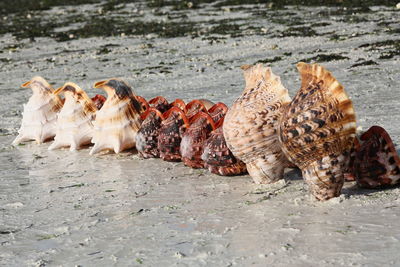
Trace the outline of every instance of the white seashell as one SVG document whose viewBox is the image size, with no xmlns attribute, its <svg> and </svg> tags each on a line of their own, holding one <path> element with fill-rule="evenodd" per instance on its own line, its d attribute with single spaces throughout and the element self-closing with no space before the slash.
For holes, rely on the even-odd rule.
<svg viewBox="0 0 400 267">
<path fill-rule="evenodd" d="M 94 103 L 80 87 L 74 83 L 68 82 L 62 87 L 61 87 L 54 92 L 55 94 L 64 93 L 65 99 L 64 105 L 59 114 L 57 120 L 57 130 L 55 140 L 48 149 L 51 150 L 63 147 L 70 147 L 70 151 L 74 151 L 85 145 L 90 144 L 93 136 L 93 122 L 97 109 Z"/>
<path fill-rule="evenodd" d="M 23 116 L 21 126 L 18 132 L 19 134 L 13 142 L 13 145 L 17 145 L 22 142 L 31 140 L 35 140 L 39 144 L 54 137 L 56 133 L 56 125 L 57 115 L 63 104 L 61 99 L 53 93 L 54 91 L 50 84 L 42 77 L 36 76 L 29 81 L 23 84 L 22 87 L 28 87 L 32 89 L 33 93 L 28 102 L 24 107 Z"/>
<path fill-rule="evenodd" d="M 94 145 L 90 152 L 91 155 L 99 152 L 103 150 L 113 150 L 117 153 L 130 148 L 135 147 L 135 140 L 137 133 L 140 128 L 141 124 L 140 114 L 143 112 L 143 108 L 134 95 L 131 88 L 124 81 L 115 78 L 95 83 L 94 88 L 101 88 L 105 90 L 107 94 L 107 99 L 102 108 L 96 112 L 96 118 L 94 122 L 94 135 L 92 141 Z"/>
</svg>

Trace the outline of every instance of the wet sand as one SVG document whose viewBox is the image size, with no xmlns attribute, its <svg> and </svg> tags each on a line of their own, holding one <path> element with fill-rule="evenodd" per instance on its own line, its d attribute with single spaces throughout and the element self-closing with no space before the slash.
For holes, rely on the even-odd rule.
<svg viewBox="0 0 400 267">
<path fill-rule="evenodd" d="M 162 29 L 145 35 L 132 32 L 74 39 L 84 23 L 66 23 L 50 31 L 72 34 L 71 40 L 60 42 L 59 35 L 39 37 L 33 42 L 26 38 L 18 39 L 10 33 L 0 35 L 0 110 L 2 117 L 0 124 L 0 266 L 108 266 L 112 265 L 175 266 L 250 266 L 388 266 L 399 265 L 400 233 L 400 189 L 374 190 L 359 189 L 354 183 L 346 183 L 341 196 L 326 202 L 318 202 L 310 196 L 299 172 L 288 168 L 284 181 L 271 185 L 255 185 L 249 176 L 222 177 L 184 167 L 182 163 L 168 163 L 158 159 L 142 160 L 132 151 L 121 153 L 90 156 L 88 148 L 72 153 L 67 150 L 47 151 L 49 143 L 38 145 L 31 143 L 15 147 L 10 146 L 20 125 L 22 106 L 31 95 L 30 90 L 18 87 L 35 75 L 45 76 L 56 88 L 66 81 L 74 81 L 92 95 L 100 92 L 90 87 L 94 82 L 109 77 L 122 77 L 132 85 L 136 93 L 147 98 L 162 95 L 171 100 L 179 97 L 187 101 L 196 98 L 205 98 L 230 105 L 243 90 L 245 84 L 239 66 L 262 61 L 271 66 L 293 97 L 301 84 L 295 65 L 298 61 L 317 62 L 328 68 L 343 85 L 353 101 L 359 125 L 365 130 L 375 124 L 384 126 L 396 144 L 400 143 L 400 100 L 399 28 L 400 12 L 393 7 L 372 7 L 368 12 L 332 7 L 311 7 L 295 6 L 274 10 L 266 5 L 220 6 L 205 4 L 196 9 L 175 10 L 171 7 L 148 8 L 141 4 L 129 3 L 110 13 L 100 13 L 101 4 L 84 5 L 79 8 L 67 6 L 32 13 L 32 17 L 43 16 L 44 21 L 66 16 L 75 8 L 74 15 L 122 18 L 141 21 L 148 28 L 156 21 L 172 34 L 166 36 Z M 171 22 L 183 32 L 173 32 Z"/>
</svg>

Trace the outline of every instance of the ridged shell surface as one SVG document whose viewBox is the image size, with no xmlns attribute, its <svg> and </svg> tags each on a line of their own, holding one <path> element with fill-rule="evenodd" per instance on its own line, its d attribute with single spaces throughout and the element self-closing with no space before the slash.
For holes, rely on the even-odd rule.
<svg viewBox="0 0 400 267">
<path fill-rule="evenodd" d="M 246 83 L 245 89 L 241 95 L 233 104 L 226 114 L 223 126 L 223 130 L 226 142 L 234 156 L 246 163 L 247 169 L 255 183 L 271 183 L 283 178 L 284 168 L 287 166 L 288 162 L 281 149 L 278 140 L 276 128 L 284 106 L 290 102 L 290 98 L 287 90 L 282 84 L 279 77 L 273 74 L 270 68 L 258 64 L 253 66 L 247 65 L 243 66 Z"/>
<path fill-rule="evenodd" d="M 94 87 L 104 89 L 107 93 L 107 100 L 99 111 L 96 112 L 96 118 L 94 122 L 94 135 L 92 141 L 94 145 L 90 152 L 91 155 L 104 150 L 112 150 L 117 153 L 130 148 L 135 147 L 135 138 L 142 122 L 140 116 L 143 111 L 142 105 L 137 100 L 131 89 L 124 81 L 115 78 L 108 80 L 96 83 Z"/>
<path fill-rule="evenodd" d="M 53 138 L 56 134 L 56 128 L 57 114 L 60 110 L 63 104 L 61 99 L 57 95 L 53 94 L 54 90 L 46 80 L 38 76 L 23 84 L 22 87 L 28 87 L 32 89 L 33 93 L 28 102 L 24 106 L 23 116 L 20 128 L 18 132 L 19 133 L 13 142 L 14 146 L 22 142 L 27 141 L 34 140 L 39 144 L 49 139 Z"/>
<path fill-rule="evenodd" d="M 205 164 L 205 168 L 206 168 L 212 173 L 219 175 L 228 176 L 239 175 L 247 173 L 246 167 L 245 163 L 241 161 L 234 157 L 234 156 L 228 148 L 223 134 L 223 129 L 222 125 L 215 130 L 211 132 L 210 137 L 205 141 L 202 155 L 201 157 Z"/>
<path fill-rule="evenodd" d="M 361 136 L 362 143 L 358 149 L 356 149 L 356 153 L 353 164 L 352 170 L 357 182 L 361 187 L 372 188 L 386 187 L 396 185 L 400 182 L 400 158 L 389 135 L 382 127 L 377 126 L 373 126 Z"/>
<path fill-rule="evenodd" d="M 81 146 L 90 144 L 93 136 L 93 122 L 97 109 L 94 103 L 80 87 L 73 83 L 66 83 L 63 87 L 59 88 L 55 93 L 63 92 L 65 97 L 65 101 L 57 119 L 57 128 L 56 135 L 53 142 L 48 149 L 51 150 L 63 147 L 70 147 L 70 151 L 74 151 L 82 147 Z"/>
<path fill-rule="evenodd" d="M 140 156 L 144 158 L 159 158 L 158 142 L 158 138 L 161 126 L 161 122 L 164 120 L 163 116 L 159 110 L 151 107 L 145 113 L 141 127 L 136 136 L 136 148 Z"/>
<path fill-rule="evenodd" d="M 352 103 L 345 92 L 343 86 L 323 67 L 316 64 L 307 64 L 302 62 L 297 65 L 302 81 L 300 89 L 289 105 L 285 108 L 279 124 L 279 139 L 283 150 L 288 158 L 301 169 L 303 177 L 309 186 L 311 192 L 318 200 L 326 200 L 340 195 L 344 180 L 344 173 L 347 169 L 349 160 L 350 151 L 353 145 L 356 131 L 356 120 Z"/>
</svg>

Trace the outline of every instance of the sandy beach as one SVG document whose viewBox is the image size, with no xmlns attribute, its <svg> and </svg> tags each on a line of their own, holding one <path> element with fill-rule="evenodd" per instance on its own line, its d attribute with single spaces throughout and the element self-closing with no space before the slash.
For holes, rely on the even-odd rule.
<svg viewBox="0 0 400 267">
<path fill-rule="evenodd" d="M 85 4 L 72 6 L 53 6 L 48 9 L 5 14 L 0 19 L 0 111 L 0 258 L 0 266 L 400 266 L 400 187 L 383 190 L 360 189 L 354 182 L 346 182 L 340 197 L 322 203 L 311 197 L 299 170 L 287 169 L 284 180 L 272 185 L 255 185 L 250 176 L 220 177 L 202 169 L 191 169 L 180 163 L 171 163 L 156 159 L 143 160 L 133 151 L 89 156 L 89 147 L 73 153 L 67 149 L 48 151 L 49 143 L 41 144 L 27 143 L 15 147 L 11 145 L 20 126 L 23 107 L 32 92 L 19 86 L 37 74 L 43 76 L 56 88 L 68 80 L 77 83 L 92 96 L 102 92 L 92 88 L 93 82 L 112 77 L 121 77 L 129 83 L 137 94 L 149 99 L 160 94 L 171 101 L 178 97 L 186 101 L 202 98 L 231 105 L 245 87 L 240 65 L 262 63 L 270 66 L 293 96 L 301 86 L 296 64 L 300 61 L 319 63 L 327 68 L 342 83 L 354 103 L 358 126 L 365 130 L 375 124 L 385 128 L 396 144 L 400 144 L 400 11 L 395 5 L 362 7 L 286 5 L 282 6 L 247 1 L 239 6 L 234 0 L 209 3 L 185 2 L 160 6 L 147 2 L 126 1 L 120 4 L 93 1 Z M 30 30 L 35 24 L 39 29 Z"/>
</svg>

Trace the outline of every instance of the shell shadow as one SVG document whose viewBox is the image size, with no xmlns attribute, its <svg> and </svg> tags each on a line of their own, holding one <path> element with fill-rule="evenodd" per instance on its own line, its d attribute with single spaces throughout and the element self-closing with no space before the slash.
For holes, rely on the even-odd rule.
<svg viewBox="0 0 400 267">
<path fill-rule="evenodd" d="M 301 170 L 298 168 L 287 168 L 285 171 L 284 175 L 284 179 L 287 180 L 303 180 Z"/>
<path fill-rule="evenodd" d="M 348 183 L 352 183 L 354 184 L 348 187 L 344 187 L 342 190 L 342 194 L 350 196 L 355 196 L 360 195 L 369 196 L 373 194 L 373 193 L 387 191 L 396 188 L 400 187 L 400 185 L 393 186 L 389 186 L 371 189 L 367 188 L 363 188 L 357 185 L 356 182 L 346 182 Z"/>
</svg>

